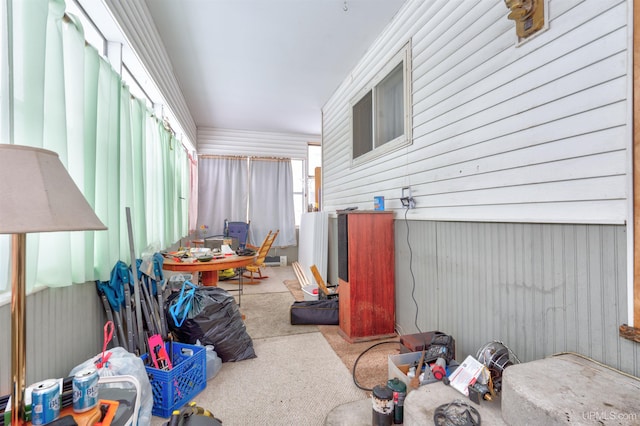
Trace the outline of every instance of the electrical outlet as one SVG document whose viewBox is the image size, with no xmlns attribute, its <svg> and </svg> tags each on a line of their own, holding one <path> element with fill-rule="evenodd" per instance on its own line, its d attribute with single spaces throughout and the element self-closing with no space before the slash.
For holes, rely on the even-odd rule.
<svg viewBox="0 0 640 426">
<path fill-rule="evenodd" d="M 409 187 L 403 187 L 402 190 L 402 195 L 401 200 L 403 207 L 407 209 L 411 209 L 415 208 L 415 201 L 411 194 L 411 188 Z"/>
</svg>

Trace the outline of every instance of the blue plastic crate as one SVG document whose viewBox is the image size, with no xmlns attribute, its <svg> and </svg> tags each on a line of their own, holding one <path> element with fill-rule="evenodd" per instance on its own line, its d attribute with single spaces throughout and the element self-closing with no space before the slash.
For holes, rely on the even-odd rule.
<svg viewBox="0 0 640 426">
<path fill-rule="evenodd" d="M 191 400 L 206 387 L 206 351 L 204 347 L 179 343 L 173 343 L 172 354 L 169 342 L 165 344 L 165 348 L 171 359 L 173 368 L 169 371 L 161 370 L 149 366 L 145 366 L 151 385 L 153 396 L 153 404 L 152 415 L 161 417 L 168 418 L 174 410 L 179 409 Z M 149 355 L 144 353 L 141 357 L 144 363 Z"/>
</svg>

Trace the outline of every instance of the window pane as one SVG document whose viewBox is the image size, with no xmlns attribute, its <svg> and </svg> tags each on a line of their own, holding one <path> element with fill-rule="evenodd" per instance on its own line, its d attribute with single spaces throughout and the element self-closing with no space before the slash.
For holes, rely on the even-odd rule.
<svg viewBox="0 0 640 426">
<path fill-rule="evenodd" d="M 123 81 L 126 83 L 129 88 L 131 94 L 138 99 L 145 100 L 145 104 L 150 107 L 152 106 L 152 102 L 148 98 L 146 94 L 142 89 L 126 67 L 123 67 L 121 76 Z"/>
<path fill-rule="evenodd" d="M 315 196 L 315 178 L 311 177 L 308 180 L 308 211 L 318 211 L 319 207 L 319 203 L 316 203 Z"/>
<path fill-rule="evenodd" d="M 322 154 L 322 150 L 320 145 L 313 145 L 309 144 L 308 147 L 308 176 L 315 176 L 315 167 L 321 167 Z"/>
<path fill-rule="evenodd" d="M 370 90 L 366 95 L 353 106 L 353 158 L 356 158 L 368 152 L 372 149 L 372 129 L 372 93 Z"/>
<path fill-rule="evenodd" d="M 296 193 L 294 193 L 293 196 L 294 201 L 295 221 L 295 225 L 298 226 L 300 225 L 301 217 L 303 210 L 303 203 L 304 203 L 302 194 Z"/>
<path fill-rule="evenodd" d="M 304 188 L 304 176 L 302 170 L 303 164 L 303 160 L 298 160 L 292 159 L 291 161 L 293 181 L 293 193 L 302 193 Z"/>
<path fill-rule="evenodd" d="M 66 10 L 79 18 L 82 24 L 85 40 L 97 50 L 100 55 L 104 57 L 105 53 L 105 40 L 100 32 L 86 14 L 82 8 L 78 6 L 77 1 L 67 1 L 66 6 Z"/>
<path fill-rule="evenodd" d="M 401 61 L 376 87 L 376 147 L 380 146 L 404 134 L 404 117 L 403 64 Z"/>
</svg>

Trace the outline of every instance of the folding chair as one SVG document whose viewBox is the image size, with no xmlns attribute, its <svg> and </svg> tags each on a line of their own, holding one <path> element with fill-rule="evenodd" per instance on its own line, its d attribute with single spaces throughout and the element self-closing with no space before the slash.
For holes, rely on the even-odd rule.
<svg viewBox="0 0 640 426">
<path fill-rule="evenodd" d="M 242 250 L 245 248 L 248 241 L 248 234 L 249 230 L 250 222 L 229 221 L 225 218 L 224 236 L 228 238 L 235 238 L 237 241 L 238 247 L 233 249 L 235 250 L 239 249 Z"/>
</svg>

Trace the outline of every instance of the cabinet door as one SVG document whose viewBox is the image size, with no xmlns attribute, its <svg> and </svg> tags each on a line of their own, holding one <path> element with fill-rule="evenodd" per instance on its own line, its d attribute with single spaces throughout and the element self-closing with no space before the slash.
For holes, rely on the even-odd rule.
<svg viewBox="0 0 640 426">
<path fill-rule="evenodd" d="M 344 294 L 340 288 L 340 309 L 347 311 L 341 314 L 341 329 L 350 337 L 354 338 L 394 334 L 395 313 L 394 284 L 395 269 L 393 227 L 393 215 L 389 213 L 356 213 L 348 215 L 348 297 L 343 300 Z M 343 328 L 342 317 L 345 322 Z"/>
<path fill-rule="evenodd" d="M 349 282 L 339 279 L 339 326 L 346 336 L 352 336 L 352 327 L 351 329 L 352 322 L 351 307 L 350 286 Z"/>
</svg>

